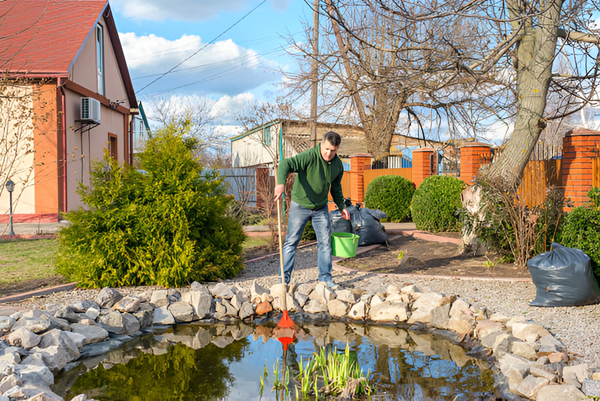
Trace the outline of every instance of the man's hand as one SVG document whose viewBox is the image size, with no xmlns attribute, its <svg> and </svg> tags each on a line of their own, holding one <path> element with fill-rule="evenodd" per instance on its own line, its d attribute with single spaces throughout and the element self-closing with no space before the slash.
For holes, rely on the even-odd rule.
<svg viewBox="0 0 600 401">
<path fill-rule="evenodd" d="M 348 220 L 350 220 L 350 216 L 348 210 L 346 209 L 344 209 L 341 213 L 343 219 Z"/>
<path fill-rule="evenodd" d="M 274 191 L 274 200 L 277 201 L 281 198 L 283 193 L 284 193 L 284 185 L 282 184 L 278 184 L 280 185 L 276 185 Z"/>
</svg>

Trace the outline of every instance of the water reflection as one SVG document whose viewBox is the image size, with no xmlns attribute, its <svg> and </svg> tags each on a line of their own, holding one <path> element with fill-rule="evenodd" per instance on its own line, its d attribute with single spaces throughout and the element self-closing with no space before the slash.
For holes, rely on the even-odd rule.
<svg viewBox="0 0 600 401">
<path fill-rule="evenodd" d="M 177 326 L 164 332 L 147 335 L 128 342 L 118 349 L 101 356 L 85 359 L 75 368 L 58 376 L 53 390 L 68 400 L 81 393 L 98 400 L 258 400 L 260 391 L 260 377 L 266 364 L 269 371 L 269 382 L 264 385 L 263 400 L 275 399 L 276 394 L 271 391 L 273 366 L 284 357 L 282 344 L 273 337 L 273 325 L 250 326 L 241 323 L 237 325 L 218 324 L 209 326 L 195 325 Z M 488 368 L 488 362 L 470 358 L 462 347 L 450 341 L 428 334 L 417 333 L 394 327 L 372 326 L 335 323 L 327 325 L 303 325 L 297 334 L 298 340 L 289 346 L 286 359 L 291 378 L 297 371 L 301 355 L 304 361 L 323 346 L 334 347 L 343 350 L 348 342 L 365 372 L 370 368 L 376 381 L 378 393 L 373 400 L 459 400 L 494 399 L 492 373 Z M 296 398 L 293 384 L 288 399 Z"/>
</svg>

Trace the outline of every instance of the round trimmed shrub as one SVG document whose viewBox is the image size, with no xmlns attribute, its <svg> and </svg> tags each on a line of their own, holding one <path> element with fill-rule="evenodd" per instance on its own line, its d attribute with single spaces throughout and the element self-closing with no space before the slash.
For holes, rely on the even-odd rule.
<svg viewBox="0 0 600 401">
<path fill-rule="evenodd" d="M 434 175 L 426 178 L 415 192 L 412 201 L 411 209 L 412 217 L 417 229 L 435 232 L 452 231 L 460 231 L 461 225 L 457 213 L 457 209 L 462 207 L 460 195 L 466 184 L 461 180 L 455 177 Z"/>
<path fill-rule="evenodd" d="M 387 214 L 389 221 L 401 221 L 410 217 L 410 205 L 415 189 L 414 183 L 404 177 L 393 175 L 385 175 L 373 179 L 367 188 L 364 200 L 365 207 L 380 210 Z"/>
<path fill-rule="evenodd" d="M 573 209 L 567 214 L 564 224 L 559 233 L 559 242 L 565 246 L 582 250 L 590 257 L 595 274 L 600 278 L 600 210 L 594 208 L 578 207 Z"/>
</svg>

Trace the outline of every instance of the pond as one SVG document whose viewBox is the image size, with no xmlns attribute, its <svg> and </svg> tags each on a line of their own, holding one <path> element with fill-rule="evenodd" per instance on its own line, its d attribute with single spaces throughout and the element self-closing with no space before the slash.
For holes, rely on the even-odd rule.
<svg viewBox="0 0 600 401">
<path fill-rule="evenodd" d="M 273 323 L 254 326 L 240 323 L 234 325 L 216 324 L 210 325 L 198 324 L 180 325 L 131 339 L 115 349 L 95 356 L 100 346 L 87 346 L 82 349 L 82 358 L 56 377 L 53 391 L 68 400 L 82 393 L 96 400 L 264 400 L 282 399 L 280 393 L 273 391 L 274 369 L 281 368 L 283 353 L 282 343 L 273 337 Z M 342 353 L 347 345 L 365 373 L 370 370 L 377 392 L 368 399 L 377 400 L 467 400 L 494 399 L 494 380 L 487 361 L 471 358 L 461 346 L 436 335 L 415 332 L 396 327 L 347 324 L 337 322 L 329 325 L 304 324 L 298 331 L 296 341 L 289 345 L 286 358 L 292 377 L 297 373 L 300 357 L 305 362 L 322 347 L 336 348 Z M 261 381 L 265 368 L 269 371 L 261 398 Z M 290 382 L 290 391 L 283 399 L 296 399 L 294 388 Z"/>
</svg>

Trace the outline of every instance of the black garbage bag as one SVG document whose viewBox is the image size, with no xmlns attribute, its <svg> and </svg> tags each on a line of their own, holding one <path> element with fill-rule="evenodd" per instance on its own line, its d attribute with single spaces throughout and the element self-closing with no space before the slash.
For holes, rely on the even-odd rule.
<svg viewBox="0 0 600 401">
<path fill-rule="evenodd" d="M 387 243 L 388 238 L 384 226 L 380 223 L 380 219 L 388 217 L 385 213 L 379 210 L 374 210 L 362 207 L 354 215 L 354 219 L 351 212 L 351 220 L 354 233 L 360 236 L 358 246 Z"/>
<path fill-rule="evenodd" d="M 342 216 L 340 209 L 336 209 L 329 212 L 332 229 L 332 233 L 341 232 L 348 233 L 352 233 L 352 225 L 350 220 L 345 220 Z M 350 206 L 354 209 L 357 209 L 353 206 Z M 349 207 L 347 208 L 350 213 Z"/>
<path fill-rule="evenodd" d="M 581 250 L 566 247 L 553 242 L 552 250 L 539 255 L 531 259 L 526 263 L 536 288 L 536 297 L 529 305 L 534 306 L 551 307 L 558 306 L 570 306 L 585 305 L 600 302 L 600 289 L 592 270 L 590 258 Z"/>
</svg>

